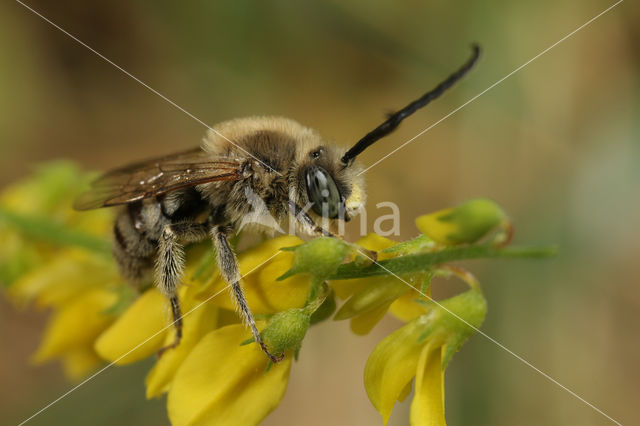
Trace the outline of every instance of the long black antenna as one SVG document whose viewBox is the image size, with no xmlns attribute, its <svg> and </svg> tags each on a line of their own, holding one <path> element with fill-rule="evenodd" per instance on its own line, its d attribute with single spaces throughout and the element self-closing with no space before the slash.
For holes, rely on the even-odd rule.
<svg viewBox="0 0 640 426">
<path fill-rule="evenodd" d="M 350 149 L 345 154 L 340 161 L 346 165 L 372 144 L 394 131 L 403 120 L 438 97 L 464 76 L 476 63 L 480 55 L 480 47 L 476 44 L 472 45 L 473 52 L 471 58 L 459 69 L 442 82 L 432 90 L 428 92 L 418 99 L 412 102 L 402 109 L 394 113 L 384 122 L 362 138 Z"/>
</svg>

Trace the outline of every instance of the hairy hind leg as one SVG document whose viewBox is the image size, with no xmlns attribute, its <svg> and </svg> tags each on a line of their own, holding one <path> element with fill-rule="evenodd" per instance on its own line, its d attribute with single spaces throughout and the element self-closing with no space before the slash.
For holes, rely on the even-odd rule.
<svg viewBox="0 0 640 426">
<path fill-rule="evenodd" d="M 174 342 L 158 351 L 160 356 L 167 350 L 175 347 L 181 342 L 183 325 L 180 304 L 178 297 L 177 291 L 184 268 L 184 251 L 180 241 L 197 241 L 206 237 L 207 233 L 207 227 L 203 224 L 184 223 L 164 226 L 159 242 L 157 258 L 155 268 L 155 276 L 156 284 L 161 292 L 167 296 L 170 303 L 174 327 L 176 332 Z"/>
</svg>

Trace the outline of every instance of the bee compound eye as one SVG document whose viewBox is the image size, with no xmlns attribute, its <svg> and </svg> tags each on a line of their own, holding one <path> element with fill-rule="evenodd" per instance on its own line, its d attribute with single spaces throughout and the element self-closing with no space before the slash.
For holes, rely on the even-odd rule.
<svg viewBox="0 0 640 426">
<path fill-rule="evenodd" d="M 318 215 L 332 219 L 337 218 L 339 214 L 340 198 L 340 193 L 334 180 L 330 174 L 323 168 L 319 166 L 310 166 L 306 172 L 306 184 L 309 201 L 312 202 L 312 210 Z"/>
</svg>

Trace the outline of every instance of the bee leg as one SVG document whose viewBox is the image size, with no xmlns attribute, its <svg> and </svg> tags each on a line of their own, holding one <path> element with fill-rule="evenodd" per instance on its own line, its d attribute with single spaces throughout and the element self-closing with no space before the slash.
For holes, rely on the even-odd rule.
<svg viewBox="0 0 640 426">
<path fill-rule="evenodd" d="M 323 228 L 315 223 L 314 219 L 301 207 L 291 201 L 290 207 L 296 219 L 307 231 L 311 235 L 330 237 L 337 238 L 352 246 L 355 250 L 373 262 L 376 262 L 378 255 L 376 251 L 365 249 L 353 243 L 346 241 L 339 235 L 335 234 L 330 231 Z"/>
<path fill-rule="evenodd" d="M 258 330 L 253 316 L 248 305 L 240 284 L 241 277 L 238 269 L 237 260 L 228 242 L 226 234 L 220 226 L 213 226 L 211 230 L 211 234 L 214 246 L 217 252 L 217 260 L 221 274 L 227 283 L 231 284 L 233 295 L 236 303 L 236 307 L 240 314 L 244 323 L 250 328 L 255 340 L 272 362 L 277 363 L 283 359 L 284 353 L 277 356 L 270 353 Z"/>
<path fill-rule="evenodd" d="M 182 337 L 182 329 L 183 325 L 180 305 L 177 293 L 177 289 L 184 269 L 184 251 L 179 241 L 196 241 L 205 238 L 207 234 L 207 230 L 206 225 L 188 223 L 165 226 L 160 237 L 158 252 L 155 268 L 155 273 L 156 283 L 160 291 L 169 298 L 174 325 L 176 333 L 174 342 L 160 350 L 158 355 L 162 355 L 166 350 L 174 348 L 179 344 Z"/>
<path fill-rule="evenodd" d="M 157 354 L 160 358 L 166 350 L 172 349 L 178 346 L 182 338 L 182 329 L 183 327 L 181 310 L 177 293 L 169 297 L 173 320 L 173 324 L 176 332 L 174 342 L 161 348 Z"/>
<path fill-rule="evenodd" d="M 316 224 L 313 218 L 301 207 L 294 202 L 290 200 L 289 203 L 290 209 L 290 213 L 294 215 L 295 219 L 299 222 L 309 235 L 323 236 L 330 237 L 334 237 L 339 238 L 338 236 Z"/>
</svg>

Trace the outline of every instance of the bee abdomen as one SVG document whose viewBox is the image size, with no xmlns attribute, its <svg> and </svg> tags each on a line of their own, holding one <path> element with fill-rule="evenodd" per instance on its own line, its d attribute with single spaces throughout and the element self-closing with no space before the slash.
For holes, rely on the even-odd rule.
<svg viewBox="0 0 640 426">
<path fill-rule="evenodd" d="M 130 279 L 141 279 L 152 266 L 157 247 L 157 241 L 154 230 L 158 223 L 148 223 L 157 221 L 153 214 L 149 214 L 149 209 L 153 210 L 154 206 L 144 205 L 140 202 L 128 204 L 126 209 L 119 214 L 114 225 L 113 253 L 123 275 Z"/>
<path fill-rule="evenodd" d="M 116 236 L 116 241 L 113 247 L 113 255 L 119 267 L 122 277 L 135 281 L 142 280 L 152 268 L 154 263 L 154 259 L 153 255 L 144 257 L 137 256 L 130 254 L 127 250 L 117 239 L 117 233 Z"/>
</svg>

